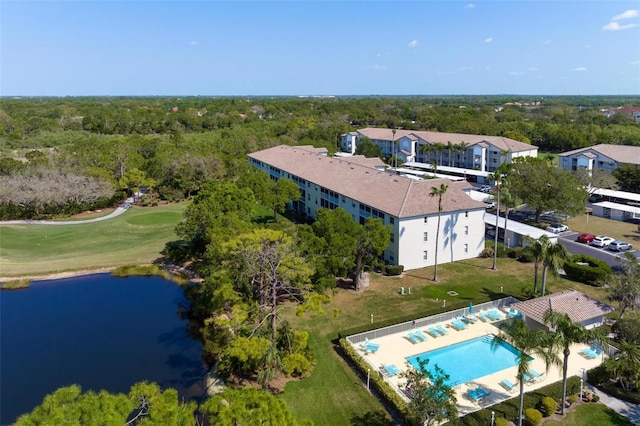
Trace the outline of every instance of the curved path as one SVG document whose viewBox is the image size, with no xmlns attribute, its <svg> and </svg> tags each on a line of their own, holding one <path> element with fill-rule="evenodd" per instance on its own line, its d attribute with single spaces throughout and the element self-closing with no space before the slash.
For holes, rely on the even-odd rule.
<svg viewBox="0 0 640 426">
<path fill-rule="evenodd" d="M 27 224 L 50 225 L 74 225 L 98 222 L 110 219 L 118 216 L 122 214 L 134 203 L 134 197 L 128 197 L 122 205 L 118 207 L 111 213 L 105 216 L 92 219 L 83 220 L 67 221 L 34 220 L 22 220 L 0 221 L 0 225 L 18 225 Z"/>
</svg>

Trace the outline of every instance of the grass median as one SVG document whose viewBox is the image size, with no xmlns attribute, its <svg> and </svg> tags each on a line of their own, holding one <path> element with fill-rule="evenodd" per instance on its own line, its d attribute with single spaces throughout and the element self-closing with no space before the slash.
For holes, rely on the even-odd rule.
<svg viewBox="0 0 640 426">
<path fill-rule="evenodd" d="M 126 264 L 138 264 L 149 263 L 158 258 L 167 241 L 176 240 L 174 229 L 181 219 L 183 210 L 188 203 L 181 203 L 149 208 L 132 207 L 120 216 L 100 222 L 66 225 L 40 225 L 36 224 L 14 225 L 0 225 L 0 276 L 7 277 L 37 276 L 75 270 L 85 270 L 119 266 Z"/>
</svg>

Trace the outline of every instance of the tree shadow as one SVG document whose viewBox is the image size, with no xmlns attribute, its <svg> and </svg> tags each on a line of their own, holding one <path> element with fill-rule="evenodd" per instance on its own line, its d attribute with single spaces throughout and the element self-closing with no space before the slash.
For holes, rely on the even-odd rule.
<svg viewBox="0 0 640 426">
<path fill-rule="evenodd" d="M 383 411 L 370 411 L 365 413 L 352 416 L 350 424 L 356 426 L 392 426 L 396 424 L 389 418 L 387 413 Z"/>
</svg>

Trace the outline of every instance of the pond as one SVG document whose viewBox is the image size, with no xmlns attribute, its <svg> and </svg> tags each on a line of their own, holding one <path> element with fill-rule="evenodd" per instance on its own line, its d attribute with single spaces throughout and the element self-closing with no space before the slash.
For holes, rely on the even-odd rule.
<svg viewBox="0 0 640 426">
<path fill-rule="evenodd" d="M 10 424 L 23 412 L 28 412 L 41 403 L 44 396 L 62 386 L 79 384 L 84 391 L 89 390 L 127 393 L 132 384 L 145 380 L 158 383 L 162 388 L 173 387 L 186 399 L 199 399 L 204 393 L 205 367 L 201 358 L 201 344 L 188 335 L 186 322 L 177 313 L 180 305 L 186 306 L 187 302 L 180 287 L 159 277 L 140 277 L 116 278 L 106 273 L 65 279 L 33 282 L 28 289 L 0 291 L 0 424 Z"/>
</svg>

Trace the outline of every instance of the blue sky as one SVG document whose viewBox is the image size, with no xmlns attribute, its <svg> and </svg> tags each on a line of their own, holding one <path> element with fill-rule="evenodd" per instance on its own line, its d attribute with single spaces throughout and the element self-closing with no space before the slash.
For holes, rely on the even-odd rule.
<svg viewBox="0 0 640 426">
<path fill-rule="evenodd" d="M 0 0 L 0 96 L 168 95 L 471 95 L 512 94 L 547 95 L 640 95 L 640 1 L 454 1 L 202 1 L 24 1 Z"/>
</svg>

